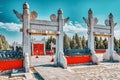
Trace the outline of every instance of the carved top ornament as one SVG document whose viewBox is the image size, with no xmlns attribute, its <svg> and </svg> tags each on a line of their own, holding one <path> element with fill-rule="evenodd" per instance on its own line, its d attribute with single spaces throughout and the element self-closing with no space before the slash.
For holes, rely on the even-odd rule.
<svg viewBox="0 0 120 80">
<path fill-rule="evenodd" d="M 35 20 L 36 19 L 38 15 L 37 12 L 33 11 L 30 13 L 30 20 Z M 23 22 L 23 15 L 17 11 L 15 10 L 12 11 L 16 14 L 16 15 L 18 19 L 20 19 L 21 22 Z"/>
<path fill-rule="evenodd" d="M 105 20 L 105 24 L 106 26 L 110 26 L 109 21 L 110 20 Z"/>
<path fill-rule="evenodd" d="M 64 23 L 66 23 L 69 19 L 69 17 L 68 17 L 64 19 Z"/>
<path fill-rule="evenodd" d="M 16 14 L 17 18 L 20 19 L 21 22 L 23 22 L 23 14 L 22 14 L 15 10 L 13 10 L 14 14 Z M 38 15 L 37 12 L 33 11 L 30 13 L 30 20 L 35 20 L 36 19 Z M 23 9 L 29 9 L 29 5 L 26 1 L 23 5 Z"/>
<path fill-rule="evenodd" d="M 22 23 L 23 20 L 23 15 L 18 12 L 19 11 L 13 10 L 14 14 L 16 14 L 17 18 L 19 18 Z"/>
<path fill-rule="evenodd" d="M 91 7 L 88 12 L 88 14 L 93 14 L 93 10 L 92 12 Z"/>
<path fill-rule="evenodd" d="M 109 15 L 109 19 L 112 19 L 113 21 L 113 16 L 111 12 Z"/>
<path fill-rule="evenodd" d="M 36 19 L 38 15 L 37 12 L 33 11 L 30 13 L 30 20 L 35 20 Z"/>
<path fill-rule="evenodd" d="M 57 22 L 57 18 L 55 14 L 53 14 L 50 16 L 50 20 L 56 22 Z"/>
<path fill-rule="evenodd" d="M 14 14 L 16 15 L 18 19 L 20 19 L 21 22 L 23 22 L 23 16 L 24 14 L 26 12 L 29 12 L 29 5 L 26 1 L 23 5 L 23 10 L 24 8 L 25 12 L 24 12 L 24 10 L 22 14 L 15 10 L 13 10 Z M 38 15 L 37 12 L 33 11 L 31 12 L 29 13 L 31 14 L 27 13 L 26 17 L 27 16 L 31 17 L 30 18 L 30 20 L 35 20 L 36 19 Z M 50 20 L 54 22 L 58 22 L 58 16 L 55 15 L 55 14 L 51 14 L 53 15 L 50 15 Z M 65 23 L 69 20 L 69 16 L 68 18 L 62 19 L 64 23 L 62 24 L 65 25 Z M 63 13 L 62 9 L 59 9 L 58 11 L 58 15 L 63 14 Z"/>
<path fill-rule="evenodd" d="M 98 19 L 96 17 L 94 18 L 93 19 L 94 24 L 92 25 L 96 25 L 98 23 Z"/>
<path fill-rule="evenodd" d="M 63 14 L 63 12 L 61 8 L 58 10 L 58 14 Z"/>
<path fill-rule="evenodd" d="M 93 12 L 90 8 L 88 11 L 88 18 L 83 17 L 83 19 L 87 25 L 89 27 L 97 24 L 98 23 L 98 19 L 95 17 L 93 17 Z"/>
<path fill-rule="evenodd" d="M 90 8 L 88 11 L 88 16 L 89 18 L 93 18 L 93 12 Z"/>
<path fill-rule="evenodd" d="M 111 12 L 109 15 L 109 20 L 105 20 L 105 25 L 108 26 L 115 27 L 117 23 L 114 23 L 113 16 Z"/>
<path fill-rule="evenodd" d="M 58 20 L 58 19 L 55 14 L 51 14 L 53 15 L 50 15 L 50 20 L 54 22 L 57 22 Z M 65 24 L 69 19 L 69 17 L 66 18 L 62 20 L 64 20 L 64 26 Z"/>
<path fill-rule="evenodd" d="M 23 5 L 23 9 L 29 9 L 29 5 L 26 1 Z"/>
</svg>

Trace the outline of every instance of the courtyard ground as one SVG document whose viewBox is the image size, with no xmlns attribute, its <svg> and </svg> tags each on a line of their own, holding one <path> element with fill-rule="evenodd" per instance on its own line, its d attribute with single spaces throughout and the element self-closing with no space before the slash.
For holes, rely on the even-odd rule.
<svg viewBox="0 0 120 80">
<path fill-rule="evenodd" d="M 86 64 L 82 65 L 83 64 L 77 65 L 68 66 L 68 68 L 67 69 L 63 69 L 58 67 L 54 67 L 53 62 L 51 62 L 52 57 L 50 56 L 39 56 L 39 58 L 32 57 L 32 64 L 38 73 L 46 80 L 120 80 L 120 63 L 104 62 L 103 64 L 103 62 L 99 65 Z"/>
</svg>

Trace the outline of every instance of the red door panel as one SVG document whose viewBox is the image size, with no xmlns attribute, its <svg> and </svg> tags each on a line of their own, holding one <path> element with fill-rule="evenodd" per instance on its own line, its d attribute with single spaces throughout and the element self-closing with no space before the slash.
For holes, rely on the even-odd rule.
<svg viewBox="0 0 120 80">
<path fill-rule="evenodd" d="M 33 44 L 33 51 L 34 55 L 44 55 L 44 44 Z"/>
</svg>

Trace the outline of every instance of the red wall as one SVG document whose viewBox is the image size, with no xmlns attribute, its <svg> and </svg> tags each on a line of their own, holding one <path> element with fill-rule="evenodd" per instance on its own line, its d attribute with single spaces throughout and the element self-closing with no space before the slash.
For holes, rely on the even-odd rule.
<svg viewBox="0 0 120 80">
<path fill-rule="evenodd" d="M 91 62 L 91 56 L 66 56 L 67 62 L 68 65 L 75 64 L 87 63 Z"/>
<path fill-rule="evenodd" d="M 54 53 L 55 52 L 47 51 L 46 50 L 46 55 L 53 55 Z"/>
<path fill-rule="evenodd" d="M 0 60 L 0 71 L 8 70 L 17 69 L 23 68 L 23 60 L 21 59 L 17 60 Z"/>
<path fill-rule="evenodd" d="M 101 53 L 105 53 L 106 51 L 106 49 L 97 49 L 94 51 L 98 54 Z"/>
<path fill-rule="evenodd" d="M 44 44 L 40 44 L 36 43 L 38 44 L 33 44 L 33 54 L 36 55 L 44 55 Z"/>
<path fill-rule="evenodd" d="M 82 56 L 66 56 L 67 64 L 69 65 L 76 64 L 80 64 L 87 63 L 91 62 L 91 56 L 87 55 L 89 56 L 85 55 L 87 56 L 84 55 Z M 105 53 L 106 50 L 104 49 L 100 50 L 100 49 L 94 51 L 98 54 L 101 53 Z M 120 57 L 120 54 L 118 54 L 119 55 Z"/>
<path fill-rule="evenodd" d="M 52 50 L 48 51 L 46 51 L 46 55 L 54 55 L 55 52 L 55 48 L 53 46 Z"/>
<path fill-rule="evenodd" d="M 81 56 L 66 56 L 67 62 L 68 65 L 75 64 L 80 64 L 87 63 L 91 62 L 91 56 L 89 55 L 85 55 Z M 94 51 L 98 54 L 101 53 L 105 53 L 106 50 L 104 49 L 100 50 L 100 49 Z"/>
</svg>

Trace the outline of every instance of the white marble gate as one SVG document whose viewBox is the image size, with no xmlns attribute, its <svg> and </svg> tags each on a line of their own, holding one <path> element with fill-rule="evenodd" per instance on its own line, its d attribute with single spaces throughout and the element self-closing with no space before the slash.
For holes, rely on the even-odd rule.
<svg viewBox="0 0 120 80">
<path fill-rule="evenodd" d="M 30 62 L 30 55 L 31 57 L 30 52 L 31 54 L 30 50 L 31 52 L 30 48 L 31 50 L 30 46 L 31 48 L 30 41 L 30 35 L 38 35 L 42 36 L 40 35 L 49 36 L 56 36 L 56 47 L 55 62 L 54 61 L 55 66 L 60 66 L 64 68 L 67 68 L 67 64 L 66 60 L 64 56 L 63 47 L 63 38 L 64 34 L 63 29 L 64 24 L 68 21 L 69 18 L 64 19 L 63 16 L 63 12 L 60 8 L 58 11 L 58 16 L 57 16 L 54 14 L 51 15 L 50 18 L 51 21 L 45 20 L 36 20 L 38 14 L 34 11 L 33 11 L 29 13 L 29 7 L 28 3 L 24 3 L 23 6 L 23 13 L 21 14 L 19 13 L 15 10 L 13 10 L 16 15 L 20 20 L 22 22 L 22 26 L 23 26 L 21 30 L 21 31 L 23 35 L 23 51 L 25 58 L 24 62 L 24 66 L 26 70 L 26 72 L 29 72 Z"/>
<path fill-rule="evenodd" d="M 88 18 L 84 18 L 83 16 L 83 20 L 84 20 L 88 27 L 88 47 L 91 51 L 92 55 L 92 59 L 93 63 L 97 64 L 99 63 L 98 58 L 98 56 L 97 58 L 95 54 L 94 43 L 94 36 L 103 36 L 108 37 L 108 48 L 106 52 L 103 56 L 103 59 L 109 61 L 109 60 L 116 61 L 120 61 L 120 57 L 119 56 L 114 50 L 114 27 L 115 27 L 117 23 L 114 23 L 113 16 L 111 12 L 109 15 L 109 19 L 107 20 L 105 20 L 105 25 L 100 25 L 96 23 L 98 23 L 98 19 L 95 17 L 93 17 L 93 11 L 90 9 L 89 8 L 88 14 Z"/>
</svg>

